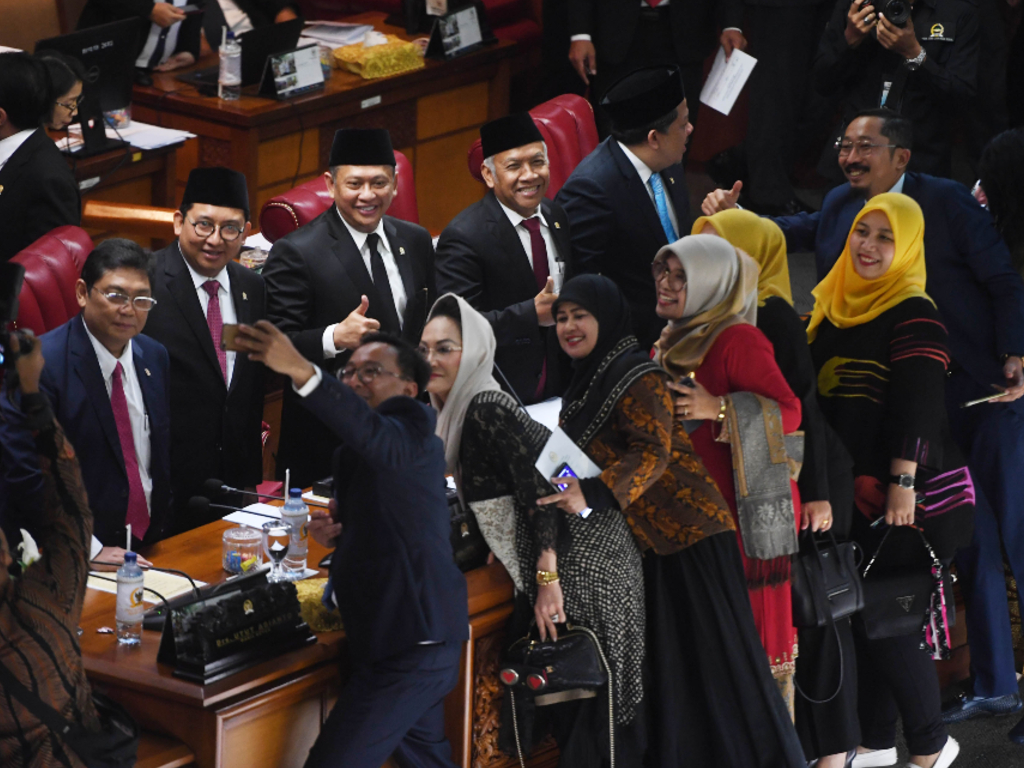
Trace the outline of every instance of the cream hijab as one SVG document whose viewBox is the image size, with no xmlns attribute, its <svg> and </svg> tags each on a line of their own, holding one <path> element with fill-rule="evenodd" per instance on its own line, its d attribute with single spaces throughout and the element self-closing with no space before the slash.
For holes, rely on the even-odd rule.
<svg viewBox="0 0 1024 768">
<path fill-rule="evenodd" d="M 465 300 L 452 292 L 439 298 L 431 309 L 428 322 L 434 318 L 438 305 L 443 301 L 455 300 L 458 306 L 462 339 L 462 356 L 458 372 L 452 388 L 443 404 L 434 393 L 430 393 L 431 404 L 438 412 L 435 434 L 441 438 L 445 448 L 446 470 L 457 475 L 459 453 L 463 423 L 471 401 L 478 393 L 502 389 L 492 375 L 496 346 L 496 340 L 489 322 Z"/>
<path fill-rule="evenodd" d="M 680 262 L 687 275 L 687 293 L 683 318 L 670 322 L 663 331 L 656 346 L 658 362 L 675 376 L 690 374 L 699 367 L 720 332 L 733 325 L 743 323 L 756 325 L 757 304 L 758 266 L 751 257 L 722 238 L 711 235 L 690 235 L 662 248 L 655 258 L 655 263 L 674 255 Z"/>
</svg>

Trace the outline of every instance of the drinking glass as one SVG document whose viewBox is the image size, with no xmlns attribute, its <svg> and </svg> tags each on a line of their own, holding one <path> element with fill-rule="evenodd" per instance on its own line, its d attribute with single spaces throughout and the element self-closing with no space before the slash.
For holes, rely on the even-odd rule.
<svg viewBox="0 0 1024 768">
<path fill-rule="evenodd" d="M 285 582 L 289 580 L 284 572 L 282 564 L 288 552 L 292 532 L 291 525 L 279 520 L 272 520 L 262 524 L 264 549 L 272 565 L 271 570 L 267 577 L 267 581 L 271 583 Z"/>
</svg>

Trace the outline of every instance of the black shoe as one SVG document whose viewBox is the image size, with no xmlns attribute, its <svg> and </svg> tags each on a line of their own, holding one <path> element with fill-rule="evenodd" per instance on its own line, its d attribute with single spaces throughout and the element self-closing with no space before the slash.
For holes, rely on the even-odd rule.
<svg viewBox="0 0 1024 768">
<path fill-rule="evenodd" d="M 1022 720 L 1015 725 L 1008 733 L 1008 738 L 1012 741 L 1023 746 L 1024 746 L 1024 717 Z"/>
<path fill-rule="evenodd" d="M 943 708 L 942 719 L 944 724 L 964 722 L 976 718 L 1010 714 L 1021 711 L 1024 705 L 1019 694 L 1015 693 L 996 697 L 968 697 L 962 694 L 951 704 Z M 1024 729 L 1021 730 L 1022 738 L 1024 738 Z"/>
</svg>

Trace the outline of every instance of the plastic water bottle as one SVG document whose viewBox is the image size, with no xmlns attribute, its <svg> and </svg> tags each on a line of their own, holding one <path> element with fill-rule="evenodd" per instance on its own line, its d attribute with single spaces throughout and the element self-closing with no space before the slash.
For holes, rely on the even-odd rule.
<svg viewBox="0 0 1024 768">
<path fill-rule="evenodd" d="M 144 590 L 144 574 L 137 562 L 137 554 L 133 552 L 125 552 L 124 564 L 118 569 L 116 576 L 117 585 L 116 612 L 115 616 L 116 622 L 118 643 L 124 645 L 138 645 L 141 641 L 143 619 L 145 608 L 143 600 Z"/>
<path fill-rule="evenodd" d="M 220 63 L 218 83 L 219 87 L 218 92 L 220 100 L 238 100 L 240 96 L 242 83 L 241 56 L 241 44 L 232 31 L 227 31 L 224 41 L 219 49 Z"/>
<path fill-rule="evenodd" d="M 298 488 L 292 488 L 289 492 L 289 497 L 282 510 L 282 521 L 290 525 L 292 529 L 289 548 L 283 563 L 285 576 L 292 580 L 298 580 L 304 577 L 307 561 L 309 508 L 302 499 L 302 491 Z"/>
</svg>

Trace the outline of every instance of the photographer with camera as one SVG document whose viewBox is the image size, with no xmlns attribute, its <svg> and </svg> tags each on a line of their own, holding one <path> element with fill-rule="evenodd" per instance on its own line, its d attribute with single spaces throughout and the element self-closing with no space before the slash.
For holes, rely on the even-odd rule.
<svg viewBox="0 0 1024 768">
<path fill-rule="evenodd" d="M 839 0 L 820 43 L 812 74 L 813 87 L 824 96 L 838 95 L 843 101 L 845 125 L 857 111 L 886 106 L 912 122 L 915 146 L 908 170 L 949 177 L 951 173 L 951 128 L 956 104 L 964 104 L 975 97 L 979 51 L 977 8 L 967 0 Z"/>
</svg>

